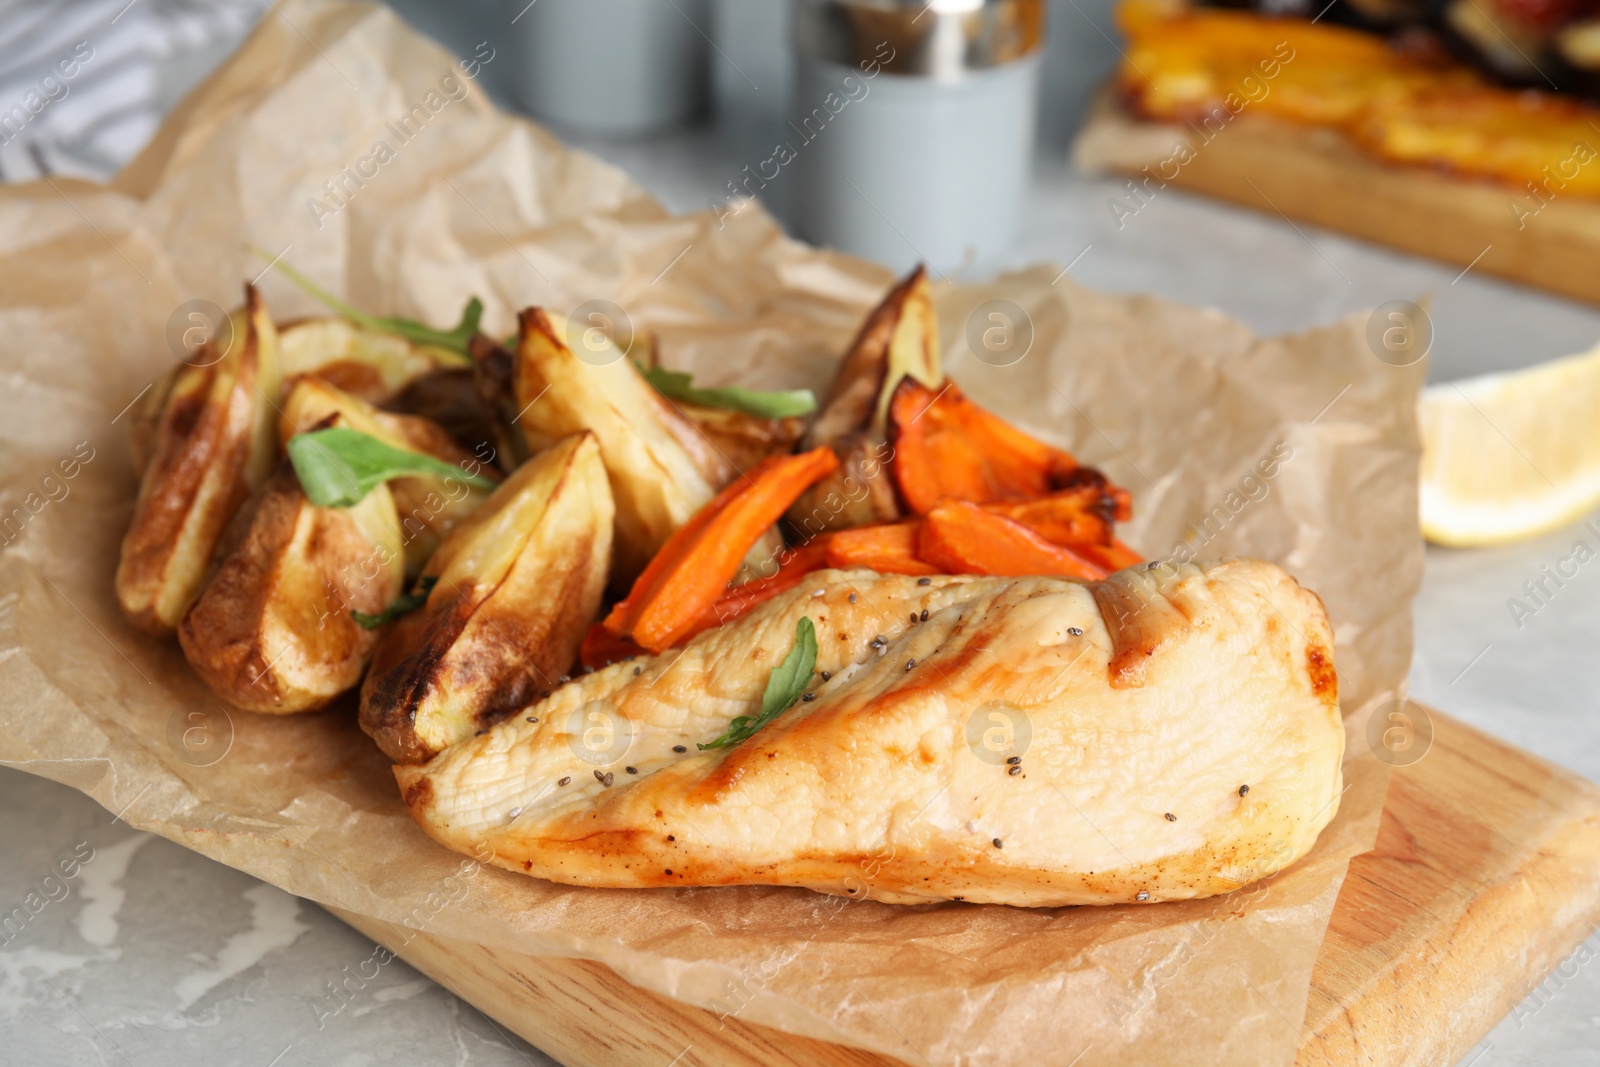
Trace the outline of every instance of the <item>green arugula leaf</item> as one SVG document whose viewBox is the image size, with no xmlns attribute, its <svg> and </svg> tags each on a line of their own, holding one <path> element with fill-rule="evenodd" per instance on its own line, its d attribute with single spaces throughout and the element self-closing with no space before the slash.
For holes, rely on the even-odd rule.
<svg viewBox="0 0 1600 1067">
<path fill-rule="evenodd" d="M 373 630 L 389 622 L 422 606 L 427 600 L 432 590 L 438 581 L 438 576 L 432 575 L 420 578 L 415 589 L 411 592 L 401 595 L 380 613 L 368 613 L 352 609 L 350 613 L 354 620 L 366 630 Z"/>
<path fill-rule="evenodd" d="M 669 399 L 708 407 L 734 409 L 757 417 L 778 418 L 804 415 L 816 411 L 817 403 L 812 391 L 806 389 L 779 391 L 757 391 L 738 387 L 702 388 L 692 385 L 692 375 L 657 367 L 639 368 L 646 380 L 660 393 Z"/>
<path fill-rule="evenodd" d="M 494 489 L 495 482 L 433 457 L 392 446 L 372 436 L 346 427 L 335 426 L 290 437 L 287 452 L 304 491 L 313 504 L 323 507 L 347 507 L 356 504 L 377 485 L 395 477 L 417 475 L 459 479 L 472 486 Z"/>
<path fill-rule="evenodd" d="M 272 265 L 304 291 L 350 322 L 366 328 L 396 334 L 418 344 L 446 349 L 469 359 L 468 342 L 478 330 L 483 311 L 482 301 L 473 296 L 464 308 L 461 320 L 453 330 L 442 331 L 415 320 L 399 317 L 383 317 L 370 315 L 351 306 L 320 287 L 308 277 L 280 259 L 275 259 L 260 247 L 250 246 L 251 251 L 272 261 Z"/>
<path fill-rule="evenodd" d="M 757 716 L 739 716 L 732 719 L 726 732 L 708 744 L 696 744 L 699 750 L 719 749 L 739 744 L 766 726 L 799 700 L 809 682 L 816 663 L 818 648 L 814 624 L 808 617 L 802 617 L 797 624 L 795 642 L 785 659 L 771 672 L 764 692 L 760 711 Z"/>
</svg>

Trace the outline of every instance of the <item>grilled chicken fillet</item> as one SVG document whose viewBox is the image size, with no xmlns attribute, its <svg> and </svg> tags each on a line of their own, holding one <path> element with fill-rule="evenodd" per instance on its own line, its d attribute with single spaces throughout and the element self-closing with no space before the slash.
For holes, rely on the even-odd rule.
<svg viewBox="0 0 1600 1067">
<path fill-rule="evenodd" d="M 590 673 L 422 766 L 395 767 L 406 803 L 426 833 L 466 854 L 488 845 L 498 866 L 565 883 L 610 887 L 774 884 L 901 904 L 953 899 L 1035 906 L 1168 900 L 1216 895 L 1270 874 L 1304 855 L 1338 808 L 1343 740 L 1329 622 L 1319 599 L 1271 564 L 1238 560 L 1211 564 L 1134 568 L 1094 583 L 1048 578 L 882 576 L 866 571 L 824 571 L 734 623 L 699 635 L 687 647 Z M 756 715 L 769 675 L 791 648 L 802 615 L 815 623 L 820 654 L 805 699 L 738 746 L 702 751 L 737 715 Z"/>
</svg>

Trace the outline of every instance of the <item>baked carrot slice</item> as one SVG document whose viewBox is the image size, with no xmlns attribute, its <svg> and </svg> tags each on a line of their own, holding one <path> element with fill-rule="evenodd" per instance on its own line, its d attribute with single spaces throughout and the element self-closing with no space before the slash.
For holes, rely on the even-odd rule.
<svg viewBox="0 0 1600 1067">
<path fill-rule="evenodd" d="M 1096 486 L 1086 485 L 1031 500 L 983 504 L 985 511 L 1011 519 L 1027 527 L 1046 540 L 1055 544 L 1075 547 L 1086 544 L 1107 545 L 1111 543 L 1116 501 Z"/>
<path fill-rule="evenodd" d="M 827 566 L 836 568 L 865 567 L 884 573 L 927 575 L 938 573 L 936 568 L 919 559 L 917 555 L 918 520 L 857 527 L 828 534 L 825 543 Z"/>
<path fill-rule="evenodd" d="M 712 609 L 688 636 L 730 621 L 801 583 L 810 573 L 828 566 L 826 547 L 815 541 L 791 552 L 774 574 L 731 587 L 717 600 Z"/>
<path fill-rule="evenodd" d="M 944 573 L 1012 576 L 1057 575 L 1093 580 L 1105 577 L 1110 572 L 1071 549 L 1048 541 L 1020 523 L 967 502 L 948 501 L 933 508 L 925 518 L 919 531 L 918 556 Z"/>
<path fill-rule="evenodd" d="M 1112 537 L 1110 545 L 1092 545 L 1072 546 L 1073 551 L 1078 552 L 1086 558 L 1112 572 L 1124 569 L 1144 561 L 1142 557 L 1119 539 Z"/>
<path fill-rule="evenodd" d="M 739 568 L 748 551 L 810 485 L 836 470 L 839 462 L 831 448 L 823 446 L 804 453 L 765 459 L 721 492 L 669 538 L 636 581 L 628 596 L 616 605 L 603 623 L 616 636 L 626 636 L 654 653 L 676 645 L 712 609 Z"/>
<path fill-rule="evenodd" d="M 926 514 L 943 499 L 984 503 L 1040 497 L 1067 485 L 1079 467 L 1073 455 L 1035 439 L 967 399 L 957 386 L 950 382 L 937 393 L 909 377 L 898 385 L 890 403 L 889 431 L 894 453 L 892 470 L 903 503 L 913 514 Z"/>
<path fill-rule="evenodd" d="M 637 645 L 629 639 L 615 636 L 600 623 L 593 623 L 587 633 L 580 648 L 579 659 L 583 666 L 596 669 L 640 655 L 647 654 L 646 650 Z"/>
</svg>

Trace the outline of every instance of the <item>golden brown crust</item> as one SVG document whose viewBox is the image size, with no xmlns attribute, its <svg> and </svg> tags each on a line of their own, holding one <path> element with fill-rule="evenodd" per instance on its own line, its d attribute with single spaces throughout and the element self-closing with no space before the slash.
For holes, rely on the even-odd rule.
<svg viewBox="0 0 1600 1067">
<path fill-rule="evenodd" d="M 1115 597 L 1098 596 L 1099 585 L 1052 578 L 917 578 L 826 570 L 729 625 L 697 636 L 685 649 L 596 671 L 421 767 L 395 768 L 411 813 L 430 835 L 461 852 L 492 851 L 496 865 L 565 883 L 619 887 L 779 883 L 903 904 L 955 898 L 1034 906 L 1182 899 L 1230 891 L 1302 857 L 1338 807 L 1344 732 L 1338 709 L 1307 660 L 1330 655 L 1332 632 L 1319 600 L 1270 564 L 1242 560 L 1173 567 L 1161 576 L 1123 572 Z M 772 667 L 792 644 L 799 617 L 813 618 L 820 644 L 812 694 L 741 744 L 702 751 L 738 716 L 755 712 Z M 1136 684 L 1120 684 L 1119 644 L 1137 651 Z M 591 750 L 583 734 L 596 722 L 620 740 Z M 1112 618 L 1116 604 L 1150 620 Z"/>
<path fill-rule="evenodd" d="M 606 580 L 613 519 L 605 470 L 592 434 L 572 437 L 525 463 L 487 502 L 444 541 L 425 572 L 438 580 L 424 607 L 399 621 L 382 640 L 362 691 L 360 724 L 398 762 L 421 762 L 452 743 L 477 733 L 555 688 L 571 667 L 588 626 L 596 614 Z"/>
<path fill-rule="evenodd" d="M 925 269 L 920 266 L 894 287 L 869 315 L 842 360 L 818 414 L 805 435 L 805 448 L 830 445 L 840 459 L 840 468 L 805 491 L 788 513 L 790 524 L 810 535 L 829 529 L 840 529 L 898 519 L 902 513 L 886 466 L 893 452 L 885 436 L 888 399 L 898 381 L 908 375 L 931 385 L 941 379 L 937 324 Z"/>
<path fill-rule="evenodd" d="M 577 432 L 593 433 L 610 483 L 615 512 L 615 545 L 612 573 L 613 588 L 624 592 L 668 538 L 715 494 L 712 485 L 662 413 L 678 418 L 622 351 L 607 341 L 580 356 L 567 346 L 568 321 L 538 308 L 528 308 L 520 316 L 521 333 L 513 377 L 520 424 L 530 448 L 541 449 Z"/>
<path fill-rule="evenodd" d="M 117 597 L 126 616 L 139 627 L 156 634 L 172 633 L 209 572 L 217 540 L 231 516 L 266 475 L 274 456 L 267 398 L 275 396 L 278 389 L 276 335 L 263 301 L 253 287 L 247 287 L 245 312 L 236 315 L 231 350 L 210 366 L 187 366 L 176 379 L 157 426 L 152 453 L 123 543 L 116 578 Z"/>
<path fill-rule="evenodd" d="M 380 486 L 353 508 L 319 508 L 307 501 L 291 465 L 286 460 L 240 514 L 241 540 L 222 562 L 179 628 L 179 641 L 193 669 L 221 698 L 248 710 L 282 714 L 314 710 L 357 685 L 378 636 L 355 623 L 350 611 L 381 613 L 399 593 L 398 526 L 387 490 Z M 380 538 L 374 538 L 369 527 L 379 526 Z"/>
</svg>

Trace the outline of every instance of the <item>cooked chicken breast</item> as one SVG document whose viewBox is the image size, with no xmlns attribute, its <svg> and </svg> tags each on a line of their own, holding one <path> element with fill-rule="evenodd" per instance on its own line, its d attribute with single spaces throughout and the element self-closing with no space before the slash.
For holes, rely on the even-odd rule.
<svg viewBox="0 0 1600 1067">
<path fill-rule="evenodd" d="M 1343 740 L 1329 624 L 1319 599 L 1273 565 L 1243 560 L 1199 565 L 1139 567 L 1091 584 L 1056 578 L 905 577 L 827 570 L 728 626 L 701 634 L 686 647 L 585 675 L 487 732 L 445 751 L 425 765 L 395 768 L 405 801 L 428 834 L 462 853 L 489 846 L 495 864 L 559 882 L 610 887 L 777 884 L 902 904 L 954 899 L 1035 906 L 1170 900 L 1219 894 L 1272 873 L 1303 856 L 1338 808 Z M 771 670 L 790 652 L 802 616 L 815 622 L 819 653 L 808 696 L 738 746 L 703 751 L 737 716 L 757 714 Z"/>
</svg>

